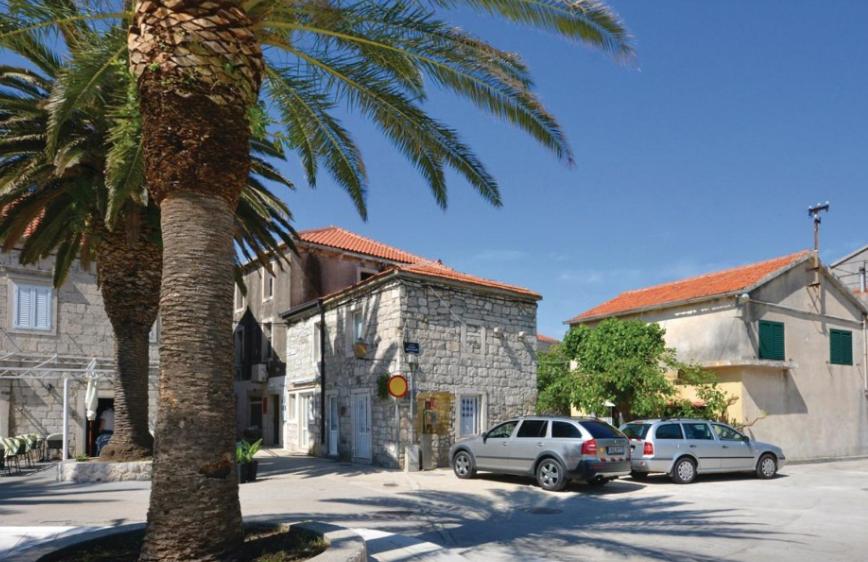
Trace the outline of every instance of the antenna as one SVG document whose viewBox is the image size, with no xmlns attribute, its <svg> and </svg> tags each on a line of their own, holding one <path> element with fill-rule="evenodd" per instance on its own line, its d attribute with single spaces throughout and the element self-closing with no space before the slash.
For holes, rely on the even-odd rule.
<svg viewBox="0 0 868 562">
<path fill-rule="evenodd" d="M 821 220 L 820 212 L 829 212 L 830 208 L 830 204 L 828 200 L 824 203 L 820 203 L 808 208 L 808 215 L 813 219 L 814 237 L 814 251 L 819 253 L 819 236 Z"/>
</svg>

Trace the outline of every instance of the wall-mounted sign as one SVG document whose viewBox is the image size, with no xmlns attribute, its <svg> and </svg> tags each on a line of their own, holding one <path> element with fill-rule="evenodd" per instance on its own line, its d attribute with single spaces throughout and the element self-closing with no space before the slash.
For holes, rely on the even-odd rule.
<svg viewBox="0 0 868 562">
<path fill-rule="evenodd" d="M 395 398 L 402 398 L 406 396 L 409 390 L 409 385 L 407 379 L 403 375 L 397 374 L 391 376 L 388 381 L 388 393 Z"/>
<path fill-rule="evenodd" d="M 410 354 L 420 354 L 421 350 L 421 345 L 417 342 L 413 342 L 405 341 L 403 342 L 404 348 L 404 352 Z"/>
</svg>

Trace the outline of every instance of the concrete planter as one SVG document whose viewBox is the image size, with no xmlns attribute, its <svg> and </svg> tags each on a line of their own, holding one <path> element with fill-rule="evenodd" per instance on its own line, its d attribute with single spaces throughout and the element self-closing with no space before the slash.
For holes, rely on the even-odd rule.
<svg viewBox="0 0 868 562">
<path fill-rule="evenodd" d="M 82 483 L 128 481 L 146 481 L 151 479 L 152 461 L 120 462 L 106 462 L 94 460 L 86 462 L 64 461 L 57 464 L 57 481 L 64 481 Z"/>
<path fill-rule="evenodd" d="M 320 537 L 327 543 L 328 549 L 309 560 L 313 562 L 367 562 L 367 551 L 365 541 L 359 534 L 349 529 L 335 525 L 313 521 L 295 523 L 268 516 L 245 517 L 245 524 L 263 524 L 286 525 L 290 528 L 304 531 Z M 14 553 L 14 560 L 25 562 L 37 562 L 43 557 L 63 549 L 96 539 L 145 529 L 145 523 L 137 523 L 83 532 L 37 544 Z"/>
</svg>

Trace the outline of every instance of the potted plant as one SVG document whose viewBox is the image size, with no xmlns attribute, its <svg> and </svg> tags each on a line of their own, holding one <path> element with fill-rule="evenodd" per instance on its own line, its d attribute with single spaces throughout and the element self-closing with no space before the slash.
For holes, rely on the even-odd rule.
<svg viewBox="0 0 868 562">
<path fill-rule="evenodd" d="M 236 461 L 238 465 L 239 482 L 242 483 L 255 481 L 258 468 L 258 461 L 253 458 L 261 447 L 262 438 L 252 443 L 243 440 L 236 443 Z"/>
</svg>

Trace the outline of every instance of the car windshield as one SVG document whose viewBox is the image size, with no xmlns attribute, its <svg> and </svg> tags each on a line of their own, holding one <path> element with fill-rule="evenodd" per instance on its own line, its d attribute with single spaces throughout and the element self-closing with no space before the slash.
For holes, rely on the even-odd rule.
<svg viewBox="0 0 868 562">
<path fill-rule="evenodd" d="M 612 426 L 602 421 L 597 420 L 581 421 L 580 425 L 586 430 L 595 438 L 622 438 L 625 436 Z"/>
<path fill-rule="evenodd" d="M 621 430 L 628 438 L 633 439 L 644 440 L 650 427 L 650 424 L 636 423 L 629 423 L 622 427 Z"/>
</svg>

